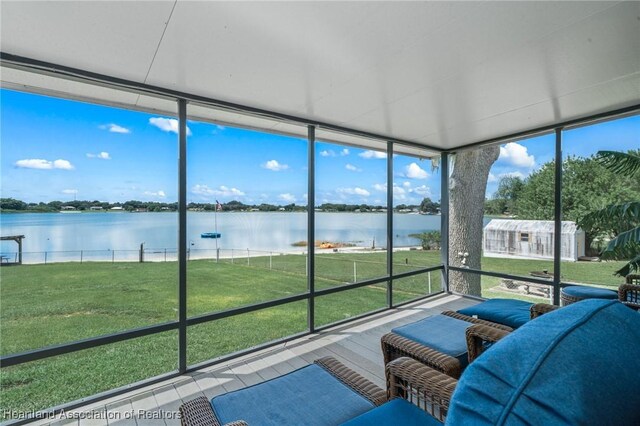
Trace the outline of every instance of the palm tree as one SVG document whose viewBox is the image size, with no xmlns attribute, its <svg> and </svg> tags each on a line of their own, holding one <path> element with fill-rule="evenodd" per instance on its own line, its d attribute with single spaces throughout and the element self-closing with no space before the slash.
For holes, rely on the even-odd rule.
<svg viewBox="0 0 640 426">
<path fill-rule="evenodd" d="M 625 276 L 634 271 L 640 270 L 640 201 L 631 201 L 626 203 L 610 205 L 602 209 L 588 214 L 577 223 L 583 229 L 615 229 L 620 230 L 617 234 L 608 244 L 601 254 L 601 258 L 605 260 L 629 260 L 627 264 L 617 271 L 614 275 Z M 639 152 L 631 151 L 627 153 L 612 151 L 599 151 L 596 156 L 596 160 L 609 170 L 621 175 L 640 178 L 640 157 Z"/>
</svg>

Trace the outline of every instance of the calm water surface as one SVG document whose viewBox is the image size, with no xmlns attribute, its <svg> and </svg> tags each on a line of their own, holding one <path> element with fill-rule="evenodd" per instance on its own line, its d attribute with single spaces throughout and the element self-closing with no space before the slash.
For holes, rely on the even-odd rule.
<svg viewBox="0 0 640 426">
<path fill-rule="evenodd" d="M 43 252 L 137 250 L 143 242 L 146 248 L 173 249 L 177 246 L 178 213 L 133 213 L 90 212 L 77 214 L 47 213 L 0 214 L 1 235 L 24 235 L 23 252 Z M 189 212 L 187 219 L 187 237 L 193 250 L 215 249 L 217 244 L 220 249 L 244 249 L 285 252 L 302 251 L 306 249 L 293 247 L 293 243 L 307 240 L 307 213 L 291 213 L 275 212 L 271 213 L 253 212 L 242 213 L 224 212 L 217 214 L 217 229 L 223 236 L 218 240 L 200 238 L 201 232 L 214 232 L 216 219 L 213 212 Z M 376 247 L 386 247 L 386 215 L 382 213 L 316 213 L 316 240 L 351 243 L 360 246 L 371 247 L 375 239 Z M 409 214 L 395 214 L 394 219 L 394 246 L 416 246 L 420 241 L 407 235 L 428 230 L 440 230 L 440 216 Z M 0 250 L 5 254 L 15 252 L 17 247 L 16 243 L 3 241 Z"/>
</svg>

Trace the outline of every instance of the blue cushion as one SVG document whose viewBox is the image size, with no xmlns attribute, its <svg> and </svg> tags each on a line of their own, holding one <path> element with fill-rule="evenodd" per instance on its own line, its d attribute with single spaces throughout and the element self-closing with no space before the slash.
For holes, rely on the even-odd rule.
<svg viewBox="0 0 640 426">
<path fill-rule="evenodd" d="M 595 298 L 604 299 L 617 299 L 618 295 L 616 291 L 595 287 L 576 285 L 578 286 L 568 286 L 563 288 L 562 292 L 570 296 L 585 299 Z"/>
<path fill-rule="evenodd" d="M 302 368 L 286 375 L 246 388 L 215 397 L 211 402 L 216 415 L 222 424 L 238 420 L 245 420 L 250 426 L 267 425 L 336 425 L 344 422 L 374 408 L 374 404 L 349 388 L 320 366 L 314 364 Z"/>
<path fill-rule="evenodd" d="M 640 424 L 640 315 L 616 301 L 591 299 L 582 301 L 544 315 L 534 321 L 529 322 L 498 342 L 470 365 L 462 376 L 453 395 L 446 423 L 454 425 L 463 424 L 551 424 Z"/>
<path fill-rule="evenodd" d="M 530 308 L 533 304 L 529 302 L 513 299 L 499 299 L 488 300 L 476 305 L 457 311 L 462 314 L 469 316 L 476 316 L 481 319 L 509 326 L 515 329 L 521 326 L 530 320 Z"/>
<path fill-rule="evenodd" d="M 343 424 L 343 426 L 390 425 L 415 426 L 442 426 L 442 423 L 429 415 L 427 413 L 405 399 L 397 398 L 363 414 Z"/>
<path fill-rule="evenodd" d="M 404 326 L 393 329 L 392 332 L 399 335 L 445 354 L 449 355 L 459 360 L 462 368 L 465 368 L 468 364 L 467 347 L 465 330 L 473 324 L 469 322 L 450 317 L 442 314 L 438 314 Z"/>
</svg>

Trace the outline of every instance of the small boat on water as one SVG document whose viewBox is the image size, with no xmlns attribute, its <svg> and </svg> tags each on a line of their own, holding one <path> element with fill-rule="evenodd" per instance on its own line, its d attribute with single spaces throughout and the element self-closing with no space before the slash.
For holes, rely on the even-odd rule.
<svg viewBox="0 0 640 426">
<path fill-rule="evenodd" d="M 201 238 L 215 238 L 213 239 L 221 238 L 221 233 L 215 232 L 211 232 L 209 233 L 203 233 L 201 234 Z"/>
</svg>

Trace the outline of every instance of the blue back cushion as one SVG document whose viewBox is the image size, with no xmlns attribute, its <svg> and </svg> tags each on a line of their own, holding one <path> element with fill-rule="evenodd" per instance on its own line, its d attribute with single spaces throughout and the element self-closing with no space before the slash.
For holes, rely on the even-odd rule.
<svg viewBox="0 0 640 426">
<path fill-rule="evenodd" d="M 563 288 L 562 292 L 568 295 L 580 298 L 586 299 L 590 298 L 611 299 L 618 299 L 618 293 L 612 290 L 595 287 L 577 285 L 575 286 L 568 286 Z"/>
<path fill-rule="evenodd" d="M 414 426 L 442 426 L 442 423 L 429 415 L 423 410 L 404 399 L 396 398 L 345 423 L 341 426 L 378 426 L 391 425 Z"/>
<path fill-rule="evenodd" d="M 445 354 L 449 355 L 459 360 L 463 369 L 468 364 L 467 347 L 465 330 L 473 324 L 469 322 L 450 317 L 442 314 L 438 314 L 410 324 L 393 329 L 392 332 L 399 335 Z"/>
<path fill-rule="evenodd" d="M 340 424 L 373 408 L 374 404 L 345 385 L 320 366 L 314 364 L 302 368 L 286 375 L 246 388 L 215 397 L 211 402 L 216 416 L 223 424 L 238 420 L 245 420 L 250 426 L 271 425 L 315 425 Z"/>
<path fill-rule="evenodd" d="M 529 322 L 497 343 L 471 364 L 462 376 L 454 393 L 446 423 L 454 425 L 471 423 L 480 425 L 525 424 L 640 424 L 640 315 L 617 301 L 591 299 L 582 301 L 549 313 Z"/>
<path fill-rule="evenodd" d="M 481 319 L 509 326 L 515 329 L 521 326 L 530 320 L 530 308 L 533 303 L 512 299 L 491 299 L 456 312 L 469 316 L 476 316 Z"/>
</svg>

